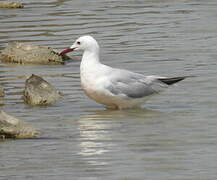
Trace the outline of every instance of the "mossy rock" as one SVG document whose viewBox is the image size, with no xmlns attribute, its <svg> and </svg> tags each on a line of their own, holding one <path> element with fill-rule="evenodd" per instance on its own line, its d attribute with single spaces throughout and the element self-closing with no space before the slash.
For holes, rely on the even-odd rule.
<svg viewBox="0 0 217 180">
<path fill-rule="evenodd" d="M 0 139 L 15 138 L 33 138 L 38 136 L 39 135 L 39 131 L 34 128 L 23 121 L 16 118 L 12 116 L 1 110 L 0 113 Z"/>
<path fill-rule="evenodd" d="M 2 62 L 14 63 L 25 64 L 64 64 L 64 61 L 71 59 L 69 57 L 65 55 L 63 56 L 51 48 L 49 47 L 39 45 L 35 45 L 27 43 L 17 42 L 10 42 L 6 48 L 2 50 L 1 55 L 0 53 L 0 58 Z"/>
<path fill-rule="evenodd" d="M 23 8 L 24 7 L 23 3 L 19 2 L 13 2 L 5 1 L 1 1 L 0 4 L 0 8 Z"/>
</svg>

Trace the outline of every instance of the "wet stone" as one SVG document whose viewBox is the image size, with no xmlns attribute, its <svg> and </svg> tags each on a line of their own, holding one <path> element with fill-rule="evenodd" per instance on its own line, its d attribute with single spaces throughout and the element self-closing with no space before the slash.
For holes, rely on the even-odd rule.
<svg viewBox="0 0 217 180">
<path fill-rule="evenodd" d="M 64 64 L 64 61 L 70 59 L 69 57 L 65 55 L 63 56 L 51 48 L 49 47 L 39 45 L 35 45 L 27 43 L 17 42 L 10 42 L 6 48 L 2 50 L 1 55 L 0 53 L 0 58 L 2 62 L 14 63 L 27 64 Z"/>
<path fill-rule="evenodd" d="M 15 138 L 33 138 L 38 136 L 39 135 L 39 131 L 34 128 L 25 122 L 14 117 L 1 110 L 0 113 L 0 139 Z"/>
<path fill-rule="evenodd" d="M 5 93 L 3 88 L 0 84 L 0 106 L 4 105 L 3 97 L 5 96 Z"/>
<path fill-rule="evenodd" d="M 20 2 L 15 2 L 1 1 L 0 4 L 0 8 L 22 8 L 25 6 Z"/>
<path fill-rule="evenodd" d="M 23 98 L 26 103 L 32 105 L 47 105 L 55 103 L 61 96 L 60 97 L 60 92 L 56 90 L 54 86 L 53 86 L 42 78 L 38 76 L 33 74 L 31 77 L 26 80 L 25 85 L 25 89 L 23 94 Z"/>
<path fill-rule="evenodd" d="M 3 87 L 0 85 L 0 97 L 4 97 L 5 95 Z"/>
</svg>

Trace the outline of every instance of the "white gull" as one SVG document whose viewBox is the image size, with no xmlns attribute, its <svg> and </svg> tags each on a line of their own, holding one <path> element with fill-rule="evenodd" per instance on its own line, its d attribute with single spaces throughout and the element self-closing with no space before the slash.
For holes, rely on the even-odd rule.
<svg viewBox="0 0 217 180">
<path fill-rule="evenodd" d="M 187 77 L 176 77 L 170 78 L 152 75 L 153 76 L 145 76 L 142 74 L 132 72 L 127 70 L 114 68 L 108 66 L 101 63 L 99 57 L 99 46 L 96 40 L 92 36 L 86 35 L 88 36 L 83 36 L 77 39 L 71 47 L 62 51 L 59 55 L 63 55 L 72 51 L 79 50 L 84 51 L 81 62 L 80 67 L 80 71 L 81 85 L 83 89 L 87 96 L 97 102 L 105 105 L 109 108 L 116 109 L 120 109 L 131 108 L 142 104 L 152 95 L 156 94 L 160 92 L 169 86 L 186 78 Z"/>
</svg>

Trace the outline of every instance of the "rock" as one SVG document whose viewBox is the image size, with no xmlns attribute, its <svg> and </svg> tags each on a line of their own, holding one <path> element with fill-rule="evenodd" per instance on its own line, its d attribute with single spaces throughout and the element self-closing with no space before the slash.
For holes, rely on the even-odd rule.
<svg viewBox="0 0 217 180">
<path fill-rule="evenodd" d="M 12 116 L 1 110 L 0 113 L 0 139 L 11 138 L 33 138 L 38 136 L 39 135 L 39 131 L 34 128 L 23 121 L 16 118 Z"/>
<path fill-rule="evenodd" d="M 1 54 L 0 58 L 2 62 L 16 63 L 25 64 L 64 64 L 64 61 L 71 59 L 67 56 L 58 55 L 60 54 L 49 47 L 39 45 L 35 45 L 27 43 L 17 42 L 10 42 L 12 43 L 8 43 L 8 45 L 1 53 Z"/>
<path fill-rule="evenodd" d="M 20 2 L 13 2 L 3 1 L 1 2 L 0 3 L 0 8 L 22 8 L 25 6 Z"/>
<path fill-rule="evenodd" d="M 3 87 L 0 85 L 0 106 L 3 105 L 4 105 L 3 98 L 5 95 Z"/>
<path fill-rule="evenodd" d="M 38 76 L 33 74 L 31 77 L 26 80 L 25 85 L 25 89 L 23 95 L 24 100 L 27 104 L 34 105 L 47 105 L 55 103 L 61 96 L 60 97 L 60 92 L 55 89 L 55 87 L 54 87 L 42 78 Z"/>
<path fill-rule="evenodd" d="M 4 97 L 5 95 L 3 87 L 0 85 L 0 97 Z"/>
</svg>

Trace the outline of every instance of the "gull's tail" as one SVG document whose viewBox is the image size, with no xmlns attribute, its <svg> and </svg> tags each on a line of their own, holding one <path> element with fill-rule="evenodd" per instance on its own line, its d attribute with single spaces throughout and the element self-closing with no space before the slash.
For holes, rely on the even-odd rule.
<svg viewBox="0 0 217 180">
<path fill-rule="evenodd" d="M 194 77 L 192 76 L 184 76 L 182 77 L 165 78 L 159 78 L 158 80 L 168 85 L 171 85 L 183 80 L 186 78 L 190 77 Z"/>
</svg>

